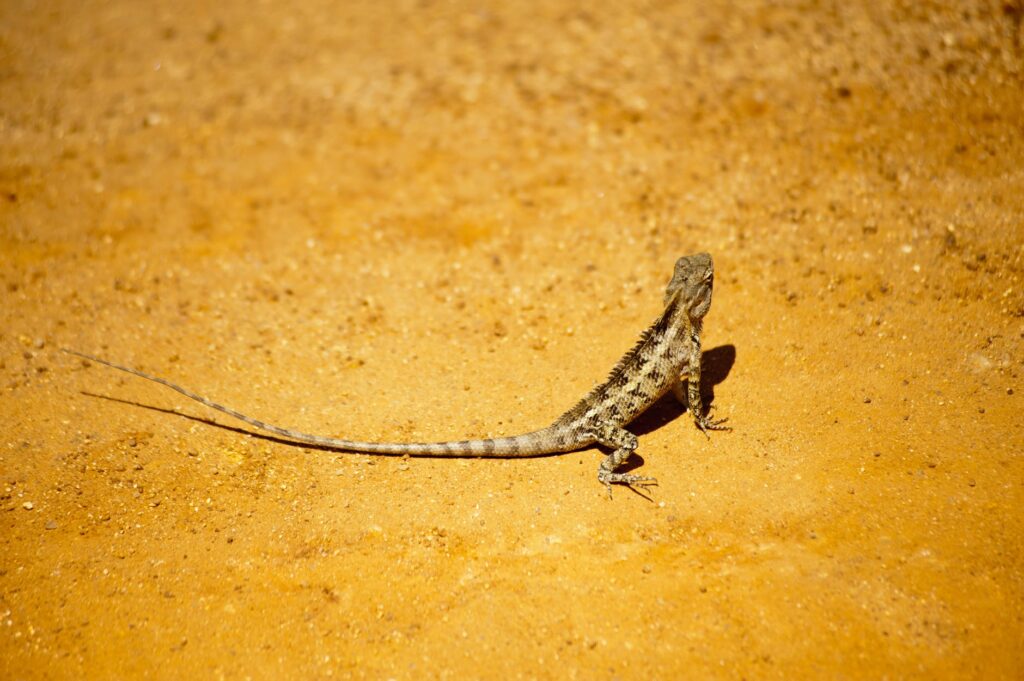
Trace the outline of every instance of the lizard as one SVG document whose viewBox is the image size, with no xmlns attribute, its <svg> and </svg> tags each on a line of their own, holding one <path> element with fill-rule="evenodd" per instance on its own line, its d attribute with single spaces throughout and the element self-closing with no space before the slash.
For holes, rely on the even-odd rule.
<svg viewBox="0 0 1024 681">
<path fill-rule="evenodd" d="M 642 334 L 637 343 L 619 360 L 605 381 L 591 390 L 581 401 L 545 428 L 513 436 L 471 440 L 422 443 L 366 442 L 310 434 L 266 423 L 211 400 L 166 379 L 75 350 L 61 348 L 64 352 L 123 371 L 168 387 L 208 407 L 234 417 L 258 429 L 295 441 L 338 450 L 371 454 L 440 457 L 525 457 L 570 452 L 598 444 L 611 450 L 599 464 L 597 477 L 611 496 L 612 484 L 645 487 L 658 484 L 655 478 L 630 474 L 616 470 L 637 450 L 638 438 L 624 427 L 670 390 L 690 411 L 697 427 L 707 436 L 709 431 L 730 430 L 723 419 L 712 419 L 704 409 L 700 392 L 702 323 L 711 305 L 714 273 L 712 258 L 704 252 L 678 258 L 664 295 L 664 311 Z M 685 379 L 687 386 L 684 393 L 682 383 Z"/>
</svg>

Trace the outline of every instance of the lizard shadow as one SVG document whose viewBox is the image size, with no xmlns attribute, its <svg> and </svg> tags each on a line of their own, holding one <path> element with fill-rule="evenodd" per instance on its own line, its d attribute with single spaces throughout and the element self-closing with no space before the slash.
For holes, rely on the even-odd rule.
<svg viewBox="0 0 1024 681">
<path fill-rule="evenodd" d="M 229 425 L 207 418 L 188 414 L 174 409 L 164 408 L 106 395 L 98 394 L 86 391 L 80 391 L 81 394 L 91 397 L 141 408 L 186 419 L 195 422 L 232 432 L 280 444 L 303 447 L 309 449 L 330 452 L 344 451 L 336 448 L 308 443 L 304 443 L 282 437 L 253 431 L 245 428 Z"/>
</svg>

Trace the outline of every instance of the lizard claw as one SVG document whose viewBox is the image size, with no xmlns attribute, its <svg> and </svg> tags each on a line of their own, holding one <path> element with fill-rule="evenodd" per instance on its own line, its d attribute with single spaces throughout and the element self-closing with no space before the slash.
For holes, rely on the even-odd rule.
<svg viewBox="0 0 1024 681">
<path fill-rule="evenodd" d="M 728 417 L 714 420 L 710 418 L 710 411 L 714 409 L 713 404 L 708 410 L 708 412 L 695 418 L 696 425 L 705 435 L 709 440 L 710 438 L 708 431 L 728 431 L 733 429 L 729 426 L 722 425 L 728 421 Z"/>
<path fill-rule="evenodd" d="M 599 479 L 605 486 L 608 492 L 609 499 L 612 499 L 612 484 L 622 484 L 630 488 L 637 487 L 644 489 L 648 487 L 659 485 L 654 477 L 641 476 L 619 473 L 610 473 L 612 474 L 599 475 Z"/>
</svg>

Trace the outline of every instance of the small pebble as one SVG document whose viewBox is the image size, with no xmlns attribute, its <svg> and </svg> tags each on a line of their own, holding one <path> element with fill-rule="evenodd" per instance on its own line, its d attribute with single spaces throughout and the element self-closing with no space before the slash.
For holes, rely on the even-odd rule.
<svg viewBox="0 0 1024 681">
<path fill-rule="evenodd" d="M 29 501 L 27 501 L 22 504 L 23 509 L 31 511 L 34 507 L 34 506 L 33 502 Z"/>
<path fill-rule="evenodd" d="M 45 525 L 45 529 L 48 530 L 53 530 L 57 528 L 58 526 L 57 522 L 53 520 L 49 520 Z"/>
</svg>

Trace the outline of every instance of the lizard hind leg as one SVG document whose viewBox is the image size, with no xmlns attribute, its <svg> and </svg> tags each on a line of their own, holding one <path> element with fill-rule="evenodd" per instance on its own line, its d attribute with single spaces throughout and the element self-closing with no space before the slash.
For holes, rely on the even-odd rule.
<svg viewBox="0 0 1024 681">
<path fill-rule="evenodd" d="M 637 448 L 638 441 L 634 434 L 620 427 L 605 423 L 594 430 L 593 435 L 597 442 L 614 450 L 604 458 L 599 466 L 598 479 L 607 488 L 610 499 L 612 494 L 611 484 L 619 484 L 644 487 L 657 485 L 656 478 L 615 472 L 630 456 Z"/>
</svg>

